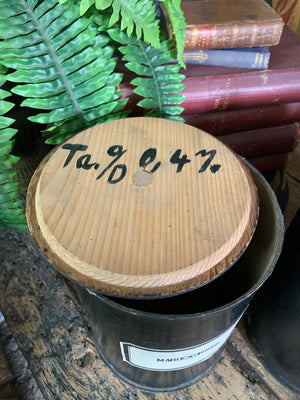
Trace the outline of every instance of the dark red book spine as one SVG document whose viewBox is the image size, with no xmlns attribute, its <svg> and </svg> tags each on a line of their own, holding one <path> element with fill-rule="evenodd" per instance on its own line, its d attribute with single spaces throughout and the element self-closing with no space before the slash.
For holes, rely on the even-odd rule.
<svg viewBox="0 0 300 400">
<path fill-rule="evenodd" d="M 183 117 L 188 124 L 203 130 L 216 136 L 243 131 L 266 128 L 274 126 L 285 125 L 300 121 L 300 102 L 296 102 L 294 103 L 286 103 L 267 106 L 256 107 L 237 110 L 230 110 L 217 112 L 213 112 L 201 114 L 193 114 L 183 115 Z"/>
<path fill-rule="evenodd" d="M 220 136 L 217 138 L 220 140 L 238 154 L 246 158 L 259 157 L 269 155 L 273 155 L 281 153 L 292 152 L 298 144 L 300 132 L 297 123 L 292 124 L 256 130 L 253 130 Z"/>
<path fill-rule="evenodd" d="M 183 115 L 192 114 L 201 114 L 211 112 L 230 110 L 237 110 L 286 103 L 300 102 L 300 38 L 291 30 L 286 25 L 279 45 L 270 47 L 270 57 L 269 70 L 257 70 L 201 65 L 188 65 L 186 69 L 179 70 L 187 77 L 182 81 L 187 87 L 180 93 L 187 97 L 181 105 L 184 109 Z M 135 115 L 143 115 L 143 110 L 136 104 L 143 98 L 133 93 L 134 86 L 127 83 L 136 75 L 132 73 L 125 73 L 123 82 L 119 89 L 126 89 L 122 97 L 129 97 L 130 106 L 126 107 L 134 110 Z"/>
<path fill-rule="evenodd" d="M 239 109 L 284 103 L 296 102 L 300 102 L 300 69 L 296 69 L 277 71 L 260 71 L 231 75 L 219 76 L 191 77 L 185 78 L 182 82 L 186 87 L 180 94 L 184 95 L 186 99 L 181 105 L 184 109 L 183 115 Z M 142 98 L 133 92 L 134 86 L 128 83 L 123 83 L 119 85 L 119 89 L 124 91 L 121 97 L 129 97 L 129 106 L 135 113 L 140 108 L 136 105 Z"/>
<path fill-rule="evenodd" d="M 184 114 L 189 114 L 202 113 L 214 111 L 223 111 L 229 109 L 243 109 L 258 106 L 269 105 L 281 103 L 296 102 L 300 101 L 300 69 L 295 69 L 276 71 L 260 71 L 231 75 L 219 76 L 191 77 L 185 78 L 182 83 L 187 87 L 180 93 L 187 98 L 181 105 L 185 109 Z"/>
<path fill-rule="evenodd" d="M 260 156 L 261 157 L 248 158 L 248 161 L 258 170 L 262 173 L 264 173 L 277 170 L 283 170 L 287 165 L 288 164 L 291 153 L 287 152 L 288 153 L 284 153 L 272 155 Z"/>
</svg>

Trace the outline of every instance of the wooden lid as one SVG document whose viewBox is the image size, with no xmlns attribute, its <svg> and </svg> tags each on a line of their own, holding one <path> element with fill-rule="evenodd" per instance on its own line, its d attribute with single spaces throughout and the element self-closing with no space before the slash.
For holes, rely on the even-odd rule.
<svg viewBox="0 0 300 400">
<path fill-rule="evenodd" d="M 52 151 L 43 161 L 33 176 L 29 187 L 27 201 L 27 218 L 30 231 L 47 258 L 64 274 L 85 286 L 110 294 L 122 296 L 161 296 L 173 294 L 199 286 L 212 279 L 229 267 L 246 248 L 254 232 L 258 216 L 257 191 L 249 171 L 234 153 L 214 137 L 189 125 L 167 120 L 143 117 L 123 119 L 102 124 L 81 132 Z"/>
</svg>

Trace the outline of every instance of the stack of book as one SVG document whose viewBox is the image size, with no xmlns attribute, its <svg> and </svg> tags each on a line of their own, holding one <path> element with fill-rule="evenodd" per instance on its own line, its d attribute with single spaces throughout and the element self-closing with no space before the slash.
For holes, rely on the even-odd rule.
<svg viewBox="0 0 300 400">
<path fill-rule="evenodd" d="M 186 77 L 183 82 L 186 87 L 182 93 L 187 99 L 181 104 L 184 109 L 182 116 L 188 124 L 192 125 L 216 136 L 239 154 L 247 159 L 262 172 L 285 168 L 290 154 L 294 150 L 299 140 L 300 102 L 300 37 L 288 27 L 265 0 L 198 0 L 196 1 L 183 1 L 182 6 L 187 23 L 186 51 L 192 47 L 199 46 L 198 51 L 209 49 L 222 52 L 222 48 L 243 48 L 246 53 L 251 46 L 267 47 L 269 53 L 268 66 L 259 68 L 247 67 L 238 63 L 234 56 L 229 57 L 233 66 L 208 65 L 204 63 L 189 64 L 181 71 Z M 122 95 L 130 97 L 130 108 L 133 109 L 140 99 L 133 91 L 134 87 L 124 82 L 122 88 L 126 90 Z M 192 15 L 193 26 L 189 23 Z M 138 106 L 135 115 L 139 115 Z M 235 50 L 241 53 L 245 53 L 240 50 Z"/>
<path fill-rule="evenodd" d="M 259 69 L 267 68 L 269 63 L 270 55 L 269 47 L 279 44 L 284 24 L 283 20 L 265 0 L 205 0 L 198 0 L 194 1 L 182 1 L 181 6 L 186 22 L 186 37 L 183 58 L 186 64 L 207 65 L 216 65 L 220 66 Z M 170 37 L 173 37 L 172 27 L 165 12 L 163 12 Z"/>
</svg>

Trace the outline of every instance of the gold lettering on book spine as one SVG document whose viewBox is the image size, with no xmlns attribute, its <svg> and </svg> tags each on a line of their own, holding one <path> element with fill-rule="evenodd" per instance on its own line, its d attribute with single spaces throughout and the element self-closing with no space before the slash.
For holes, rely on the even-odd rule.
<svg viewBox="0 0 300 400">
<path fill-rule="evenodd" d="M 257 24 L 254 24 L 252 29 L 251 44 L 252 44 L 256 43 L 258 30 Z"/>
<path fill-rule="evenodd" d="M 235 24 L 233 28 L 233 36 L 232 41 L 233 39 L 233 46 L 231 47 L 235 47 L 236 42 L 237 44 L 238 38 L 238 26 Z"/>
<path fill-rule="evenodd" d="M 228 78 L 225 85 L 225 96 L 222 108 L 222 110 L 226 110 L 228 107 L 230 101 L 231 91 L 231 80 L 232 79 Z"/>
<path fill-rule="evenodd" d="M 217 47 L 218 36 L 218 32 L 217 31 L 216 26 L 213 26 L 212 33 L 212 47 L 213 49 Z"/>
<path fill-rule="evenodd" d="M 196 53 L 190 52 L 186 54 L 183 53 L 183 61 L 196 60 L 199 64 L 203 64 L 208 58 L 208 54 L 201 50 L 197 51 L 194 52 Z"/>
<path fill-rule="evenodd" d="M 259 53 L 256 53 L 255 57 L 254 66 L 258 66 L 259 67 L 262 60 L 261 59 Z"/>
<path fill-rule="evenodd" d="M 199 38 L 200 34 L 200 32 L 199 32 L 197 27 L 193 28 L 191 28 L 191 42 L 189 46 L 192 48 L 197 48 Z"/>
<path fill-rule="evenodd" d="M 258 63 L 258 67 L 260 68 L 264 67 L 265 61 L 265 56 L 264 54 L 260 54 L 259 56 Z"/>
</svg>

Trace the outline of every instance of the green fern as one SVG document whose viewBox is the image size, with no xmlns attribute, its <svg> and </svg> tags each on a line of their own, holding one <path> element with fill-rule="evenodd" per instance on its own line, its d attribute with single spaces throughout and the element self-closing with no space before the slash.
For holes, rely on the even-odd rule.
<svg viewBox="0 0 300 400">
<path fill-rule="evenodd" d="M 114 49 L 108 45 L 109 39 L 98 32 L 97 27 L 87 16 L 80 17 L 79 10 L 79 2 L 59 4 L 58 0 L 49 0 L 41 2 L 34 0 L 21 0 L 17 1 L 3 0 L 0 4 L 0 48 L 0 61 L 7 67 L 16 71 L 8 75 L 8 79 L 14 82 L 26 83 L 15 87 L 12 91 L 26 98 L 22 105 L 49 112 L 42 112 L 29 119 L 35 122 L 52 125 L 52 130 L 58 133 L 47 142 L 56 145 L 81 130 L 107 120 L 119 118 L 125 115 L 120 113 L 125 101 L 119 99 L 116 89 L 122 78 L 121 74 L 113 73 L 117 59 L 112 57 Z"/>
<path fill-rule="evenodd" d="M 130 37 L 135 29 L 135 34 L 138 39 L 142 38 L 145 42 L 149 43 L 155 47 L 159 47 L 159 22 L 156 18 L 156 14 L 155 7 L 151 0 L 81 0 L 80 10 L 82 16 L 93 4 L 99 10 L 101 11 L 111 7 L 112 12 L 110 17 L 109 26 L 113 25 L 119 21 L 120 23 L 121 30 L 126 30 L 127 35 Z M 65 3 L 68 0 L 60 0 L 61 3 Z"/>
<path fill-rule="evenodd" d="M 109 29 L 108 32 L 112 39 L 124 45 L 118 48 L 123 55 L 123 61 L 129 61 L 125 64 L 127 68 L 134 72 L 139 76 L 130 82 L 137 87 L 133 91 L 144 98 L 137 104 L 147 110 L 146 116 L 165 118 L 183 122 L 185 121 L 178 115 L 182 113 L 183 108 L 179 106 L 186 98 L 179 94 L 185 87 L 181 82 L 185 76 L 178 73 L 180 66 L 177 64 L 170 64 L 176 58 L 176 52 L 174 49 L 174 41 L 168 40 L 162 41 L 159 49 L 146 44 L 142 40 L 137 40 L 133 37 L 130 38 L 118 29 Z"/>
<path fill-rule="evenodd" d="M 182 58 L 182 56 L 184 49 L 185 40 L 186 24 L 184 14 L 181 8 L 180 9 L 181 0 L 160 0 L 163 2 L 170 20 L 170 22 L 176 43 L 177 51 L 177 57 L 179 64 L 183 67 L 185 67 L 185 64 Z"/>
<path fill-rule="evenodd" d="M 54 135 L 47 142 L 53 144 L 58 144 L 85 128 L 114 119 L 126 117 L 130 111 L 122 111 L 128 99 L 121 99 L 118 87 L 123 75 L 115 72 L 117 59 L 113 57 L 114 49 L 110 44 L 111 40 L 106 31 L 112 21 L 110 14 L 107 20 L 107 9 L 103 11 L 93 9 L 81 16 L 80 5 L 85 4 L 103 8 L 104 0 L 88 1 L 72 0 L 0 0 L 0 64 L 13 71 L 0 79 L 0 86 L 7 80 L 16 83 L 12 91 L 25 99 L 22 105 L 38 109 L 38 113 L 28 119 L 38 123 L 47 124 L 48 128 Z M 147 115 L 183 121 L 179 115 L 183 110 L 179 105 L 185 98 L 178 93 L 185 87 L 180 83 L 184 76 L 178 74 L 179 64 L 168 64 L 176 59 L 176 52 L 172 41 L 153 42 L 154 39 L 146 36 L 147 24 L 143 18 L 137 23 L 135 18 L 139 13 L 137 8 L 145 2 L 153 4 L 150 0 L 131 0 L 130 8 L 136 14 L 128 17 L 123 13 L 126 9 L 124 0 L 105 0 L 112 8 L 120 3 L 119 15 L 115 8 L 115 20 L 120 17 L 121 23 L 117 29 L 110 29 L 110 33 L 114 40 L 122 44 L 120 49 L 129 68 L 142 76 L 131 82 L 137 86 L 135 92 L 145 97 L 139 104 L 148 111 Z M 10 93 L 1 89 L 0 107 L 0 229 L 7 226 L 26 230 L 26 223 L 21 201 L 17 200 L 18 192 L 18 183 L 15 177 L 17 173 L 11 169 L 19 159 L 11 155 L 15 131 L 10 126 L 13 121 L 5 116 L 12 105 L 4 100 Z M 143 35 L 145 40 L 136 39 L 134 35 Z M 156 46 L 147 45 L 144 40 L 152 41 Z M 95 14 L 98 18 L 98 25 L 95 21 Z M 139 4 L 133 7 L 132 1 Z"/>
<path fill-rule="evenodd" d="M 5 89 L 0 89 L 0 229 L 11 228 L 18 230 L 26 230 L 27 226 L 24 211 L 22 207 L 23 201 L 17 199 L 19 193 L 18 189 L 19 183 L 16 178 L 17 171 L 12 170 L 19 158 L 10 154 L 14 145 L 13 137 L 17 131 L 10 127 L 14 121 L 13 119 L 5 116 L 5 114 L 15 105 L 3 99 L 11 95 Z M 0 66 L 0 87 L 5 83 L 6 79 L 4 67 Z"/>
</svg>

